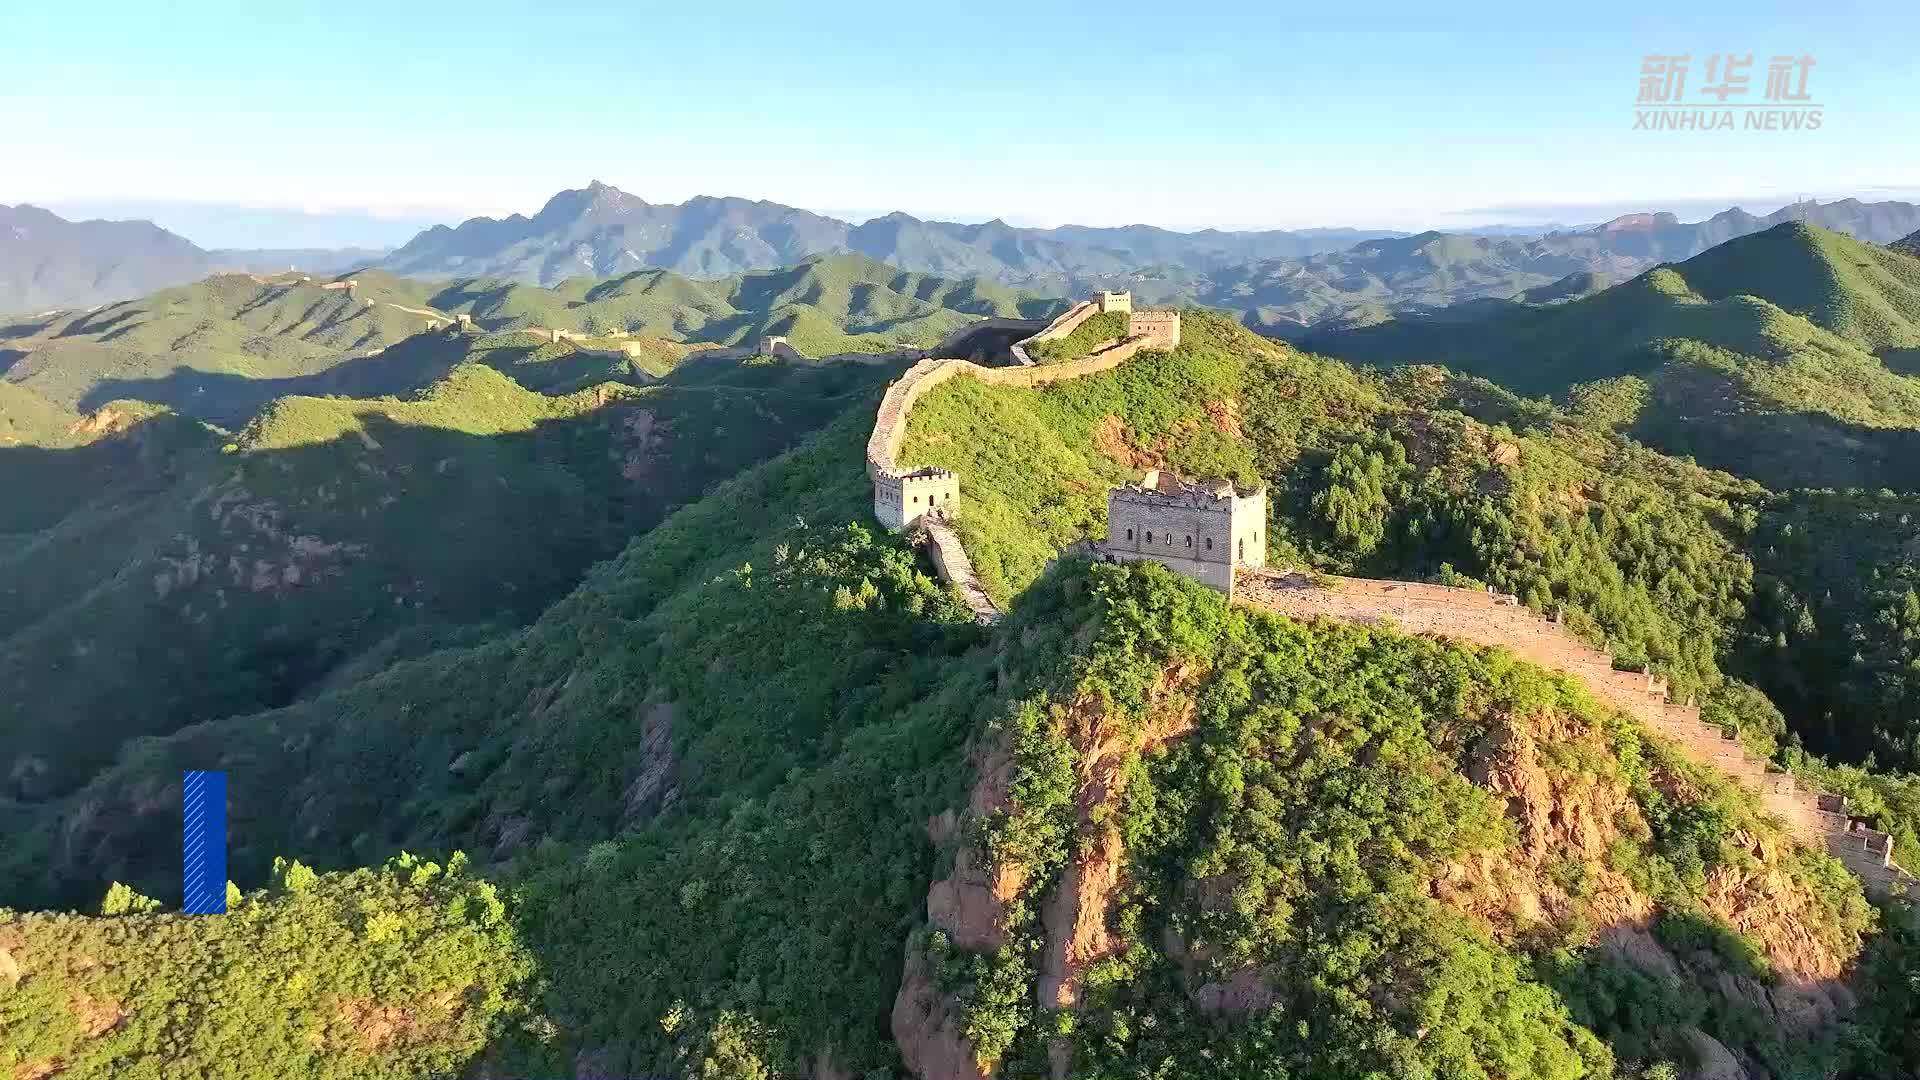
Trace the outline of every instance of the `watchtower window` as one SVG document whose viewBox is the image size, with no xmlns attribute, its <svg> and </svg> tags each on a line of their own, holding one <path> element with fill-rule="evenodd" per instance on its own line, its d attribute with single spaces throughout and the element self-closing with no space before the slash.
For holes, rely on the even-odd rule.
<svg viewBox="0 0 1920 1080">
<path fill-rule="evenodd" d="M 1238 559 L 1244 560 L 1245 556 L 1245 541 L 1243 537 L 1237 544 Z"/>
<path fill-rule="evenodd" d="M 1172 539 L 1172 535 L 1170 534 L 1165 534 L 1164 543 L 1167 546 L 1171 546 Z"/>
<path fill-rule="evenodd" d="M 1126 530 L 1126 538 L 1129 542 L 1134 540 L 1134 530 L 1130 528 Z"/>
<path fill-rule="evenodd" d="M 1153 535 L 1151 531 L 1147 531 L 1145 534 L 1145 542 L 1149 544 L 1153 542 Z"/>
<path fill-rule="evenodd" d="M 1193 547 L 1193 540 L 1192 536 L 1187 536 L 1185 540 L 1185 546 L 1189 549 Z"/>
<path fill-rule="evenodd" d="M 1213 543 L 1212 538 L 1206 538 L 1204 542 L 1206 550 L 1211 551 L 1213 548 Z"/>
</svg>

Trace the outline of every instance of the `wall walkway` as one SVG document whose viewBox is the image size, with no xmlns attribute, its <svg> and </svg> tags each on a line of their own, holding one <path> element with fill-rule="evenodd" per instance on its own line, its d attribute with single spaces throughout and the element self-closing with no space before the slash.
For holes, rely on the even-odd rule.
<svg viewBox="0 0 1920 1080">
<path fill-rule="evenodd" d="M 1758 792 L 1763 806 L 1803 842 L 1822 845 L 1861 878 L 1871 892 L 1882 896 L 1896 883 L 1916 884 L 1915 877 L 1892 861 L 1892 837 L 1858 824 L 1846 814 L 1845 800 L 1801 787 L 1793 776 L 1752 755 L 1728 732 L 1701 720 L 1697 706 L 1672 703 L 1662 676 L 1614 670 L 1612 656 L 1585 643 L 1559 624 L 1540 617 L 1509 595 L 1417 583 L 1334 577 L 1270 570 L 1242 572 L 1238 586 L 1240 601 L 1293 617 L 1388 625 L 1408 634 L 1430 634 L 1505 648 L 1523 660 L 1576 677 L 1601 701 L 1629 714 L 1672 743 L 1690 760 L 1715 770 Z"/>
<path fill-rule="evenodd" d="M 962 544 L 954 533 L 944 511 L 933 511 L 919 518 L 919 526 L 924 532 L 929 543 L 931 555 L 940 576 L 955 586 L 978 623 L 988 625 L 999 622 L 1003 615 L 981 585 Z"/>
<path fill-rule="evenodd" d="M 903 483 L 909 471 L 897 463 L 913 404 L 928 391 L 954 377 L 966 376 L 994 386 L 1035 387 L 1110 370 L 1148 346 L 1147 338 L 1133 337 L 1111 344 L 1081 358 L 1055 364 L 989 368 L 961 359 L 922 359 L 889 386 L 881 402 L 865 452 L 869 477 L 878 485 L 882 479 Z M 979 584 L 972 565 L 944 513 L 926 524 L 925 534 L 933 543 L 934 562 L 943 579 L 956 586 L 980 622 L 996 622 L 1001 614 Z M 1082 301 L 1034 336 L 1069 333 L 1094 312 L 1095 305 Z M 1016 344 L 1016 359 L 1024 354 Z"/>
</svg>

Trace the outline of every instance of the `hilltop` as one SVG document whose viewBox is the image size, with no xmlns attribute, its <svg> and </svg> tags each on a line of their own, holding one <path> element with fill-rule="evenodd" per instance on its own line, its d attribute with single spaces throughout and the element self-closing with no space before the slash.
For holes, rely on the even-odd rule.
<svg viewBox="0 0 1920 1080">
<path fill-rule="evenodd" d="M 353 357 L 375 353 L 449 317 L 424 310 L 426 288 L 387 274 L 319 281 L 306 275 L 225 274 L 82 312 L 60 311 L 0 327 L 0 378 L 62 408 L 86 414 L 116 399 L 139 399 L 228 424 L 241 423 L 279 387 L 282 394 Z"/>
<path fill-rule="evenodd" d="M 548 325 L 595 335 L 616 329 L 680 342 L 727 346 L 751 346 L 763 335 L 784 336 L 806 356 L 883 351 L 897 345 L 930 346 L 957 328 L 983 317 L 1034 317 L 1058 309 L 1059 302 L 984 282 L 908 272 L 870 258 L 843 254 L 809 258 L 787 267 L 703 281 L 664 270 L 635 271 L 608 278 L 578 278 L 541 289 L 494 280 L 456 281 L 428 295 L 435 308 L 470 313 L 482 325 L 499 330 Z"/>
<path fill-rule="evenodd" d="M 1920 384 L 1910 376 L 1920 343 L 1920 259 L 1813 227 L 1789 223 L 1733 241 L 1589 297 L 1550 307 L 1514 306 L 1492 310 L 1476 320 L 1402 318 L 1374 326 L 1311 337 L 1309 347 L 1372 364 L 1436 363 L 1494 380 L 1523 394 L 1549 394 L 1595 424 L 1629 433 L 1648 444 L 1780 487 L 1813 486 L 1914 487 L 1920 480 L 1911 470 L 1912 431 L 1920 428 Z"/>
</svg>

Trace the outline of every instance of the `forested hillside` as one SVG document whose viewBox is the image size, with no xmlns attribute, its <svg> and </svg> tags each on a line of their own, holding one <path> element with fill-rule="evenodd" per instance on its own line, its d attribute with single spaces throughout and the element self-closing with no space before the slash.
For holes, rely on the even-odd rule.
<svg viewBox="0 0 1920 1080">
<path fill-rule="evenodd" d="M 329 372 L 423 331 L 430 321 L 447 321 L 424 308 L 425 289 L 387 274 L 354 279 L 355 288 L 293 274 L 272 278 L 230 273 L 83 312 L 57 312 L 0 327 L 0 381 L 21 387 L 66 410 L 88 414 L 115 400 L 133 399 L 164 405 L 179 412 L 237 426 L 270 398 L 289 393 L 320 392 Z"/>
<path fill-rule="evenodd" d="M 417 396 L 402 399 L 280 398 L 231 440 L 168 414 L 140 420 L 75 448 L 0 448 L 0 477 L 20 495 L 0 516 L 20 542 L 0 549 L 0 680 L 11 689 L 0 709 L 0 768 L 9 795 L 39 799 L 82 782 L 128 737 L 166 733 L 188 723 L 282 704 L 449 642 L 471 640 L 529 620 L 578 581 L 580 574 L 719 480 L 772 455 L 874 393 L 886 368 L 706 365 L 642 390 L 609 383 L 555 397 L 531 391 L 486 366 L 467 364 Z"/>
<path fill-rule="evenodd" d="M 878 383 L 800 446 L 719 484 L 628 544 L 528 626 L 340 674 L 296 702 L 135 742 L 77 791 L 0 806 L 2 896 L 18 905 L 107 903 L 106 923 L 20 915 L 0 923 L 0 943 L 26 986 L 80 934 L 222 933 L 153 917 L 113 879 L 162 898 L 175 886 L 180 769 L 229 771 L 233 877 L 302 940 L 337 941 L 260 994 L 285 1017 L 256 1038 L 267 1062 L 298 1063 L 341 1038 L 368 1071 L 493 1075 L 926 1076 L 1003 1075 L 1271 1075 L 1637 1076 L 1737 1064 L 1773 1075 L 1887 1075 L 1911 1066 L 1914 952 L 1900 916 L 1875 913 L 1838 863 L 1790 844 L 1743 793 L 1690 766 L 1567 683 L 1498 655 L 1373 629 L 1305 625 L 1238 608 L 1166 572 L 1047 562 L 1058 544 L 1101 532 L 1104 484 L 1154 464 L 1273 485 L 1272 559 L 1332 570 L 1495 583 L 1663 670 L 1759 747 L 1792 736 L 1763 698 L 1738 680 L 1756 592 L 1754 531 L 1775 497 L 1760 486 L 1665 457 L 1484 383 L 1425 368 L 1384 378 L 1262 341 L 1227 319 L 1187 312 L 1181 349 L 1037 392 L 950 381 L 915 409 L 905 457 L 961 469 L 965 544 L 1011 616 L 982 629 L 899 538 L 874 535 L 862 455 Z M 160 1068 L 142 1025 L 196 1045 L 218 1035 L 158 983 L 102 983 L 82 970 L 39 985 L 75 1019 L 51 1029 L 0 1024 L 0 1051 L 31 1067 L 51 1056 Z M 381 879 L 333 876 L 414 850 L 444 864 L 457 848 L 499 893 L 503 923 L 432 915 L 434 896 L 352 902 Z M 295 424 L 268 413 L 241 458 L 308 446 L 372 465 L 392 431 L 363 403 L 335 402 Z M 1919 804 L 1899 779 L 1829 767 L 1786 751 L 1911 838 Z M 430 926 L 460 942 L 447 966 L 366 983 L 367 957 Z M 434 1003 L 457 986 L 486 1006 L 437 1024 Z M 804 380 L 843 370 L 760 366 L 728 377 Z M 258 1077 L 279 1069 L 234 1057 L 211 1074 Z M 485 368 L 461 371 L 495 400 L 506 382 Z M 343 900 L 276 907 L 299 892 Z M 624 388 L 595 410 L 639 404 Z"/>
<path fill-rule="evenodd" d="M 1920 259 L 1811 227 L 1789 224 L 1739 239 L 1593 296 L 1555 307 L 1509 309 L 1479 320 L 1408 319 L 1312 339 L 1311 347 L 1372 364 L 1436 363 L 1493 380 L 1522 394 L 1551 395 L 1596 428 L 1622 431 L 1651 446 L 1778 487 L 1920 487 L 1920 475 L 1913 472 L 1915 430 L 1920 427 L 1920 384 L 1913 376 L 1920 347 Z"/>
</svg>

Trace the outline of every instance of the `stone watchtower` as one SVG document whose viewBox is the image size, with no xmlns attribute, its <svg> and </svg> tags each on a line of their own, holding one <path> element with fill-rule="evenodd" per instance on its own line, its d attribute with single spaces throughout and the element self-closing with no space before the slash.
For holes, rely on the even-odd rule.
<svg viewBox="0 0 1920 1080">
<path fill-rule="evenodd" d="M 1178 312 L 1167 310 L 1131 311 L 1128 316 L 1127 334 L 1129 338 L 1146 338 L 1146 348 L 1167 351 L 1177 348 L 1180 338 L 1180 316 Z"/>
<path fill-rule="evenodd" d="M 1131 293 L 1127 291 L 1114 292 L 1110 291 L 1101 291 L 1095 295 L 1094 300 L 1098 313 L 1129 313 L 1133 312 Z"/>
<path fill-rule="evenodd" d="M 1109 490 L 1108 535 L 1100 550 L 1111 560 L 1131 562 L 1150 559 L 1232 597 L 1234 572 L 1237 567 L 1259 568 L 1265 565 L 1266 488 L 1261 487 L 1243 495 L 1227 480 L 1212 484 L 1186 483 L 1170 473 L 1151 470 L 1140 484 L 1129 484 Z"/>
<path fill-rule="evenodd" d="M 883 526 L 892 531 L 899 531 L 912 525 L 928 512 L 936 509 L 951 512 L 959 484 L 957 473 L 944 469 L 927 467 L 896 474 L 878 473 L 874 475 L 874 514 Z"/>
</svg>

